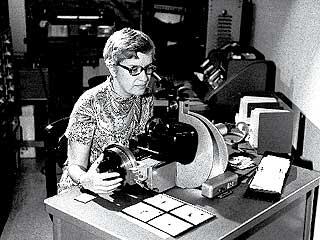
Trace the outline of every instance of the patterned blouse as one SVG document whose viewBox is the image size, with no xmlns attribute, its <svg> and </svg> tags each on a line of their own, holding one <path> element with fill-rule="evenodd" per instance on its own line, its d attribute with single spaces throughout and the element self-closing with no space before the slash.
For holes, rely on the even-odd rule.
<svg viewBox="0 0 320 240">
<path fill-rule="evenodd" d="M 89 166 L 99 157 L 105 147 L 113 143 L 121 144 L 127 147 L 130 139 L 143 131 L 147 122 L 153 113 L 153 101 L 152 96 L 132 96 L 128 98 L 124 98 L 118 95 L 113 89 L 110 78 L 101 84 L 85 92 L 76 103 L 70 116 L 70 119 L 65 134 L 69 141 L 75 141 L 86 145 L 90 145 Z M 67 158 L 61 179 L 58 184 L 58 193 L 67 190 L 75 184 L 68 174 L 67 169 L 69 162 Z"/>
</svg>

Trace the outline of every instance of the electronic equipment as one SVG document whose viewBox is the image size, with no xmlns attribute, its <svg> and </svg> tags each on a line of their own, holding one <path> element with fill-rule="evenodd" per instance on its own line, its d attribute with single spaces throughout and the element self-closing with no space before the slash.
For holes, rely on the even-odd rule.
<svg viewBox="0 0 320 240">
<path fill-rule="evenodd" d="M 254 48 L 247 46 L 242 46 L 237 42 L 233 42 L 225 45 L 218 49 L 212 50 L 207 58 L 200 65 L 197 71 L 194 72 L 194 77 L 192 82 L 193 88 L 199 97 L 205 102 L 209 104 L 214 112 L 219 112 L 220 119 L 214 119 L 220 121 L 233 121 L 236 113 L 239 108 L 240 98 L 245 95 L 256 94 L 263 94 L 274 91 L 275 76 L 275 66 L 273 62 L 265 60 L 264 55 Z"/>
<path fill-rule="evenodd" d="M 104 10 L 97 8 L 81 9 L 83 8 L 71 8 L 69 9 L 59 8 L 51 12 L 51 16 L 46 19 L 43 19 L 40 23 L 44 27 L 48 24 L 48 32 L 47 34 L 48 38 L 79 37 L 90 37 L 103 38 L 107 38 L 114 32 L 115 26 L 115 20 L 114 13 L 105 9 Z"/>
<path fill-rule="evenodd" d="M 47 100 L 49 97 L 49 87 L 48 70 L 49 69 L 40 67 L 38 68 L 22 68 L 22 69 L 18 71 L 19 82 L 20 97 L 23 100 L 28 100 L 32 99 L 32 100 L 36 99 L 41 100 Z"/>
<path fill-rule="evenodd" d="M 146 125 L 145 132 L 130 140 L 129 148 L 116 144 L 112 144 L 106 147 L 104 151 L 104 160 L 100 163 L 99 168 L 100 172 L 113 171 L 119 172 L 125 180 L 123 184 L 128 185 L 136 184 L 159 193 L 176 186 L 183 188 L 193 188 L 200 187 L 203 183 L 209 179 L 224 173 L 228 162 L 228 151 L 223 137 L 215 125 L 202 115 L 193 112 L 189 110 L 190 105 L 188 101 L 177 100 L 177 96 L 169 99 L 168 108 L 168 114 L 167 118 L 152 118 Z"/>
<path fill-rule="evenodd" d="M 111 8 L 109 1 L 105 3 L 100 3 L 93 1 L 83 1 L 79 2 L 73 1 L 53 1 L 49 4 L 45 4 L 40 7 L 41 11 L 33 14 L 39 14 L 38 18 L 34 18 L 34 28 L 40 28 L 42 39 L 37 35 L 32 36 L 29 43 L 35 46 L 31 58 L 37 55 L 36 51 L 40 53 L 40 63 L 45 65 L 48 69 L 48 74 L 49 100 L 48 105 L 50 118 L 54 119 L 58 119 L 70 114 L 75 101 L 80 96 L 83 91 L 83 80 L 87 72 L 83 72 L 83 67 L 96 68 L 99 64 L 102 52 L 107 38 L 113 33 L 115 26 L 115 19 L 114 12 L 115 8 Z M 42 59 L 41 54 L 44 54 Z"/>
<path fill-rule="evenodd" d="M 212 49 L 217 49 L 226 44 L 235 41 L 240 42 L 244 45 L 249 45 L 251 37 L 252 24 L 253 10 L 253 5 L 251 0 L 235 1 L 237 0 L 209 0 L 208 5 L 206 37 L 206 50 L 205 54 L 207 57 Z"/>
<path fill-rule="evenodd" d="M 224 173 L 210 179 L 209 179 L 203 183 L 201 188 L 202 192 L 202 195 L 208 198 L 213 198 L 220 195 L 223 196 L 222 194 L 226 193 L 228 191 L 238 185 L 238 175 L 235 173 L 228 171 L 224 172 Z"/>
</svg>

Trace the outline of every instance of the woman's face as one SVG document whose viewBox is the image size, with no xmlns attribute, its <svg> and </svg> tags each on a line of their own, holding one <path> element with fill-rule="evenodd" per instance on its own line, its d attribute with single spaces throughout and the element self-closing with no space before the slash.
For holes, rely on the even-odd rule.
<svg viewBox="0 0 320 240">
<path fill-rule="evenodd" d="M 117 65 L 117 71 L 116 76 L 114 80 L 114 89 L 120 96 L 125 97 L 129 97 L 133 95 L 139 95 L 137 96 L 143 95 L 148 84 L 151 76 L 146 74 L 145 69 L 139 74 L 135 76 L 132 76 L 129 71 L 124 68 L 131 68 L 135 66 L 140 66 L 144 68 L 152 63 L 152 57 L 151 53 L 147 54 L 142 53 L 138 52 L 137 54 L 138 58 L 126 59 L 119 63 L 121 66 Z"/>
</svg>

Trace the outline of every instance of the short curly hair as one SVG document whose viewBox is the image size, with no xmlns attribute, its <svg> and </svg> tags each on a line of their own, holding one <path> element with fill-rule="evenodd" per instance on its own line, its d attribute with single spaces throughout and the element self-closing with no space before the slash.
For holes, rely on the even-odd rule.
<svg viewBox="0 0 320 240">
<path fill-rule="evenodd" d="M 140 52 L 146 54 L 150 52 L 154 61 L 155 55 L 155 47 L 154 43 L 148 35 L 138 30 L 130 28 L 124 28 L 117 31 L 112 34 L 108 39 L 105 45 L 103 52 L 103 57 L 106 64 L 107 68 L 113 67 L 120 63 L 123 59 L 137 58 L 137 52 Z"/>
</svg>

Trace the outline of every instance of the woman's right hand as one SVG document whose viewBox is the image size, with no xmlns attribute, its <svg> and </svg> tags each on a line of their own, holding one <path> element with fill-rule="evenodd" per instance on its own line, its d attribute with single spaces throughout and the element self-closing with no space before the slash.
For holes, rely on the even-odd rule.
<svg viewBox="0 0 320 240">
<path fill-rule="evenodd" d="M 99 173 L 98 171 L 98 167 L 100 163 L 103 159 L 103 154 L 101 154 L 96 161 L 92 164 L 87 172 L 80 176 L 79 183 L 86 189 L 98 194 L 109 194 L 111 193 L 118 188 L 123 180 L 124 179 L 120 178 L 120 174 L 116 172 L 111 172 Z"/>
</svg>

